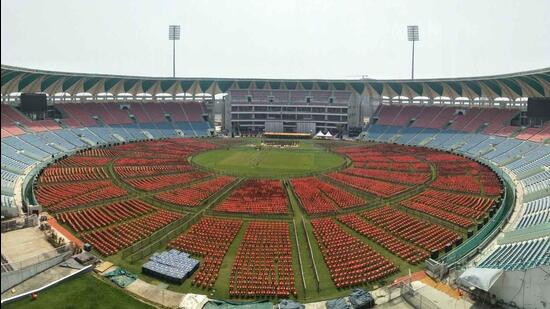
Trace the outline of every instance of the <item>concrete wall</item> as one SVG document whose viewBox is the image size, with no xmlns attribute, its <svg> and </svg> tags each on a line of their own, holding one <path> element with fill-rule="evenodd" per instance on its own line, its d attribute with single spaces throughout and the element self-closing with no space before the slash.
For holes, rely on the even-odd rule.
<svg viewBox="0 0 550 309">
<path fill-rule="evenodd" d="M 540 266 L 542 267 L 529 269 L 525 271 L 505 271 L 503 274 L 490 290 L 490 294 L 495 294 L 497 299 L 509 304 L 514 303 L 518 308 L 533 309 L 550 308 L 550 266 Z"/>
<path fill-rule="evenodd" d="M 72 252 L 70 250 L 53 257 L 32 265 L 23 268 L 8 272 L 3 272 L 1 276 L 1 291 L 2 293 L 16 285 L 34 276 L 39 273 L 48 269 L 62 262 L 66 257 L 71 255 Z"/>
</svg>

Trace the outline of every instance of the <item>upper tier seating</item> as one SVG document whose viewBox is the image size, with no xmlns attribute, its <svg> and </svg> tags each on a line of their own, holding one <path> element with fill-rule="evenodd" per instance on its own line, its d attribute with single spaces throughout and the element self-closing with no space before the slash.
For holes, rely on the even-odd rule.
<svg viewBox="0 0 550 309">
<path fill-rule="evenodd" d="M 520 111 L 513 109 L 504 110 L 500 109 L 491 109 L 492 112 L 496 113 L 494 117 L 490 122 L 490 123 L 483 131 L 483 133 L 490 134 L 498 134 L 496 132 L 501 132 L 499 135 L 508 136 L 515 131 L 510 131 L 510 134 L 507 133 L 506 130 L 502 132 L 502 129 L 504 129 L 506 124 L 509 124 L 510 120 L 516 116 Z"/>
<path fill-rule="evenodd" d="M 18 128 L 16 124 L 19 124 L 24 126 L 33 132 L 41 132 L 51 130 L 56 130 L 60 128 L 56 122 L 52 120 L 32 120 L 23 115 L 23 114 L 11 106 L 5 105 L 1 105 L 2 120 L 2 129 L 12 135 L 18 135 L 23 134 L 26 132 L 20 128 Z"/>
<path fill-rule="evenodd" d="M 513 243 L 498 246 L 496 250 L 486 259 L 478 267 L 487 268 L 496 268 L 508 270 L 526 269 L 539 266 L 540 265 L 548 265 L 550 262 L 550 256 L 547 254 L 550 249 L 550 237 Z"/>
<path fill-rule="evenodd" d="M 85 127 L 97 125 L 97 121 L 92 117 L 97 115 L 97 110 L 99 110 L 97 103 L 81 103 L 79 104 L 57 104 L 56 108 L 65 114 L 66 118 L 71 118 L 74 120 L 79 122 L 81 124 L 78 126 L 85 126 Z M 71 126 L 75 125 L 75 123 L 70 123 Z"/>
<path fill-rule="evenodd" d="M 546 196 L 546 197 L 539 199 L 526 203 L 524 203 L 522 215 L 517 224 L 516 229 L 524 229 L 535 225 L 542 224 L 550 222 L 550 196 Z"/>
</svg>

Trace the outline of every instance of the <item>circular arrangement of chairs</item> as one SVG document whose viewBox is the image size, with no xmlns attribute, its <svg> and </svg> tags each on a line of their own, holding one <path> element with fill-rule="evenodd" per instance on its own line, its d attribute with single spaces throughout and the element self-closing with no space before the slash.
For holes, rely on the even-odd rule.
<svg viewBox="0 0 550 309">
<path fill-rule="evenodd" d="M 328 178 L 305 177 L 290 180 L 291 187 L 306 214 L 327 214 L 333 216 L 310 221 L 326 265 L 336 287 L 343 288 L 383 279 L 397 272 L 398 267 L 354 234 L 347 232 L 348 228 L 377 243 L 396 256 L 411 264 L 421 263 L 434 253 L 449 249 L 463 240 L 459 233 L 409 214 L 409 210 L 443 220 L 464 230 L 476 225 L 497 202 L 502 189 L 499 179 L 485 166 L 461 157 L 428 149 L 391 145 L 381 145 L 377 147 L 340 147 L 335 150 L 353 161 L 353 167 L 328 174 Z M 62 223 L 67 224 L 102 255 L 110 256 L 186 215 L 155 207 L 132 196 L 124 201 L 98 202 L 128 195 L 127 191 L 117 186 L 109 179 L 108 164 L 113 164 L 112 168 L 122 181 L 138 190 L 149 191 L 148 197 L 168 203 L 173 207 L 200 207 L 206 200 L 236 181 L 235 177 L 214 175 L 198 170 L 187 162 L 189 155 L 203 150 L 214 149 L 216 145 L 201 140 L 178 139 L 125 144 L 109 148 L 87 150 L 61 160 L 44 170 L 39 179 L 36 194 L 38 201 Z M 281 180 L 249 179 L 243 181 L 213 208 L 217 216 L 227 213 L 260 216 L 279 215 L 263 222 L 254 217 L 244 220 L 204 216 L 167 245 L 202 258 L 199 268 L 192 277 L 192 285 L 213 290 L 227 252 L 244 225 L 243 238 L 231 263 L 229 278 L 229 295 L 236 298 L 263 297 L 297 297 L 290 221 L 275 221 L 290 213 L 289 198 Z M 357 214 L 344 214 L 346 209 L 368 206 L 371 197 L 360 197 L 357 189 L 382 198 L 393 197 L 419 184 L 426 186 L 424 191 L 401 201 L 397 205 L 380 207 Z M 357 188 L 350 193 L 345 187 Z M 432 168 L 436 171 L 432 182 Z"/>
</svg>

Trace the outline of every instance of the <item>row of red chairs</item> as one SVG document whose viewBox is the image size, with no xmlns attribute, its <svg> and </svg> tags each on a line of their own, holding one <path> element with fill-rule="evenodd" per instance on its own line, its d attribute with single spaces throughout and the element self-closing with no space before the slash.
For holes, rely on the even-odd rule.
<svg viewBox="0 0 550 309">
<path fill-rule="evenodd" d="M 501 195 L 503 192 L 503 187 L 495 173 L 491 171 L 488 169 L 484 170 L 482 170 L 479 176 L 479 179 L 481 184 L 483 188 L 483 193 L 487 195 L 494 196 Z"/>
<path fill-rule="evenodd" d="M 177 185 L 181 185 L 186 184 L 199 179 L 209 176 L 209 174 L 205 172 L 195 170 L 184 173 L 154 176 L 152 177 L 143 177 L 139 178 L 123 179 L 126 183 L 135 188 L 140 190 L 149 191 L 155 190 L 170 186 Z"/>
<path fill-rule="evenodd" d="M 443 227 L 409 215 L 403 212 L 388 206 L 378 208 L 364 212 L 363 216 L 377 226 L 386 230 L 394 235 L 431 252 L 436 252 L 451 246 L 463 239 L 458 233 L 449 230 Z"/>
<path fill-rule="evenodd" d="M 48 207 L 64 200 L 82 195 L 92 191 L 111 186 L 112 182 L 106 180 L 102 181 L 94 181 L 75 183 L 50 184 L 48 185 L 39 185 L 36 190 L 35 194 L 38 201 L 43 207 Z"/>
<path fill-rule="evenodd" d="M 456 175 L 478 175 L 480 166 L 478 162 L 467 160 L 457 156 L 457 160 L 455 162 L 443 161 L 439 161 L 433 162 L 438 170 L 438 174 L 443 176 Z"/>
<path fill-rule="evenodd" d="M 430 179 L 431 173 L 407 173 L 399 171 L 392 171 L 376 169 L 358 168 L 349 168 L 343 171 L 346 173 L 357 176 L 366 177 L 384 180 L 389 180 L 393 182 L 409 184 L 420 184 L 424 183 Z"/>
<path fill-rule="evenodd" d="M 447 210 L 443 210 L 438 208 L 444 208 L 444 203 L 438 203 L 432 204 L 431 202 L 421 198 L 413 197 L 406 200 L 401 201 L 399 204 L 409 209 L 417 211 L 443 220 L 451 223 L 460 227 L 467 228 L 475 225 L 475 221 L 471 219 L 460 216 Z M 449 208 L 454 209 L 452 206 Z"/>
<path fill-rule="evenodd" d="M 104 229 L 94 231 L 82 234 L 81 237 L 84 241 L 90 243 L 96 251 L 105 256 L 109 256 L 115 254 L 120 250 L 131 245 L 137 241 L 149 236 L 156 231 L 169 224 L 183 217 L 183 214 L 162 210 L 153 213 L 128 222 L 108 227 Z"/>
<path fill-rule="evenodd" d="M 459 161 L 472 162 L 467 159 L 453 154 L 440 151 L 433 150 L 431 151 L 426 153 L 425 155 L 425 159 L 429 162 L 461 162 Z"/>
<path fill-rule="evenodd" d="M 200 205 L 203 201 L 229 184 L 233 182 L 235 178 L 227 176 L 221 176 L 195 185 L 187 188 L 181 188 L 162 192 L 155 195 L 155 198 L 162 201 L 167 202 L 181 206 L 190 207 L 195 207 Z"/>
<path fill-rule="evenodd" d="M 156 166 L 176 164 L 185 164 L 185 160 L 181 158 L 165 158 L 167 157 L 162 158 L 154 157 L 150 158 L 136 157 L 138 158 L 132 157 L 123 157 L 121 158 L 117 158 L 114 163 L 115 167 L 118 166 L 137 166 L 141 165 L 146 166 Z"/>
<path fill-rule="evenodd" d="M 344 231 L 333 219 L 326 218 L 312 220 L 313 232 L 320 246 L 325 261 L 327 265 L 333 281 L 338 288 L 358 285 L 366 282 L 370 282 L 378 280 L 388 276 L 398 271 L 398 267 L 363 242 Z"/>
<path fill-rule="evenodd" d="M 214 144 L 207 142 L 203 140 L 191 139 L 171 139 L 173 140 L 151 141 L 146 142 L 131 144 L 127 144 L 119 147 L 119 149 L 125 150 L 133 152 L 138 151 L 152 152 L 156 152 L 164 155 L 167 154 L 176 154 L 180 156 L 188 155 L 194 152 L 212 149 L 217 148 Z"/>
<path fill-rule="evenodd" d="M 325 182 L 313 177 L 309 177 L 305 178 L 300 178 L 291 180 L 295 192 L 302 205 L 308 214 L 323 213 L 327 213 L 336 211 L 340 208 L 350 208 L 359 206 L 364 204 L 365 202 L 356 196 L 333 185 Z"/>
<path fill-rule="evenodd" d="M 429 257 L 429 254 L 425 251 L 414 246 L 396 237 L 382 229 L 365 221 L 355 214 L 350 214 L 337 217 L 338 220 L 357 232 L 380 244 L 394 254 L 405 260 L 411 264 L 416 264 L 423 261 Z"/>
<path fill-rule="evenodd" d="M 441 191 L 432 189 L 428 189 L 422 192 L 422 196 L 424 196 L 455 204 L 460 206 L 469 208 L 480 213 L 486 212 L 489 208 L 495 204 L 495 200 L 490 198 L 460 193 L 456 193 Z"/>
<path fill-rule="evenodd" d="M 85 194 L 70 198 L 49 206 L 46 208 L 50 211 L 55 212 L 80 206 L 96 202 L 123 196 L 127 195 L 127 191 L 113 184 L 110 185 L 110 186 L 98 189 L 99 190 L 92 191 Z"/>
<path fill-rule="evenodd" d="M 194 276 L 192 284 L 199 287 L 211 289 L 216 281 L 223 259 L 227 251 L 240 229 L 243 221 L 209 217 L 203 217 L 199 222 L 195 224 L 185 233 L 170 242 L 168 246 L 183 251 L 200 256 L 204 258 Z"/>
<path fill-rule="evenodd" d="M 316 178 L 312 177 L 307 177 L 309 178 L 292 179 L 291 182 L 297 197 L 305 211 L 309 214 L 328 213 L 339 211 L 337 206 L 335 202 L 333 201 L 326 195 L 323 192 L 314 182 Z"/>
<path fill-rule="evenodd" d="M 98 157 L 111 158 L 116 157 L 120 155 L 120 154 L 119 150 L 118 152 L 115 147 L 111 148 L 94 148 L 82 151 L 80 154 L 82 156 Z"/>
<path fill-rule="evenodd" d="M 234 260 L 229 281 L 229 294 L 233 297 L 245 297 L 260 296 L 285 298 L 291 296 L 296 296 L 294 273 L 292 266 L 292 253 L 290 235 L 290 228 L 288 222 L 280 221 L 252 221 L 248 225 Z"/>
<path fill-rule="evenodd" d="M 378 180 L 356 176 L 349 175 L 341 172 L 335 172 L 328 175 L 331 178 L 339 182 L 344 184 L 370 193 L 379 196 L 387 198 L 393 196 L 402 192 L 410 188 L 401 184 L 394 183 Z"/>
<path fill-rule="evenodd" d="M 58 167 L 56 164 L 51 166 L 44 169 L 39 178 L 39 182 L 47 184 L 48 183 L 76 181 L 96 180 L 109 178 L 108 173 L 101 167 L 81 167 L 83 166 L 75 167 Z"/>
<path fill-rule="evenodd" d="M 221 203 L 216 208 L 217 211 L 235 213 L 260 214 L 288 214 L 288 200 L 281 183 L 279 180 L 251 179 L 245 181 L 236 189 Z"/>
<path fill-rule="evenodd" d="M 468 175 L 454 175 L 444 176 L 438 175 L 434 182 L 430 185 L 435 188 L 454 191 L 465 192 L 473 194 L 481 194 L 481 186 L 476 176 Z"/>
<path fill-rule="evenodd" d="M 118 166 L 114 167 L 115 172 L 121 177 L 126 178 L 134 177 L 153 176 L 170 173 L 185 172 L 192 170 L 194 168 L 190 165 L 177 164 L 175 165 L 156 165 L 146 166 L 142 165 L 136 166 Z"/>
<path fill-rule="evenodd" d="M 77 211 L 60 213 L 56 215 L 57 220 L 68 225 L 77 232 L 94 229 L 100 227 L 106 226 L 124 220 L 142 215 L 151 212 L 154 208 L 148 204 L 139 200 L 127 200 L 98 207 L 88 208 Z"/>
<path fill-rule="evenodd" d="M 73 155 L 75 156 L 70 156 L 59 161 L 55 164 L 62 167 L 66 166 L 104 166 L 108 164 L 112 159 L 111 157 L 93 157 L 78 155 Z"/>
<path fill-rule="evenodd" d="M 410 163 L 392 162 L 384 162 L 378 161 L 368 160 L 364 166 L 371 169 L 378 169 L 385 170 L 400 171 L 414 173 L 430 173 L 430 165 L 426 162 L 414 162 Z"/>
<path fill-rule="evenodd" d="M 471 219 L 476 220 L 480 218 L 485 215 L 485 211 L 480 211 L 472 208 L 454 204 L 451 202 L 446 200 L 442 200 L 425 195 L 424 192 L 412 197 L 408 201 L 416 203 L 422 204 L 443 210 L 452 213 L 456 214 L 463 217 Z"/>
</svg>

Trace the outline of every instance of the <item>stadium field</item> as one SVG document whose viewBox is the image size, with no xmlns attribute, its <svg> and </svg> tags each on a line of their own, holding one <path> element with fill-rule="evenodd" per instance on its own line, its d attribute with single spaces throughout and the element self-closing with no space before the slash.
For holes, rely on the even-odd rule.
<svg viewBox="0 0 550 309">
<path fill-rule="evenodd" d="M 225 174 L 246 177 L 265 177 L 280 178 L 292 176 L 300 176 L 310 174 L 318 173 L 344 166 L 346 162 L 345 158 L 321 148 L 317 147 L 310 141 L 299 142 L 298 146 L 288 149 L 279 149 L 268 146 L 260 146 L 258 143 L 223 149 L 219 149 L 202 153 L 191 158 L 193 163 L 211 170 Z"/>
</svg>

